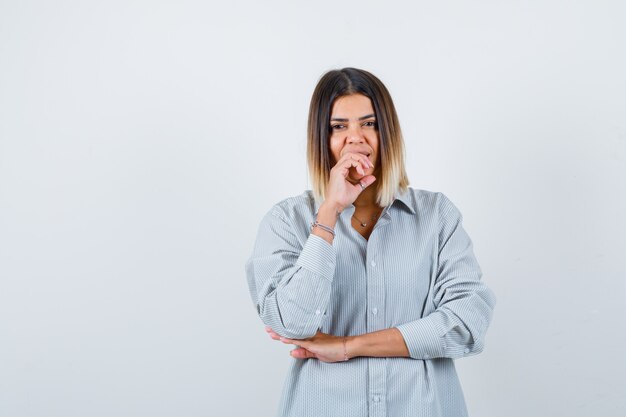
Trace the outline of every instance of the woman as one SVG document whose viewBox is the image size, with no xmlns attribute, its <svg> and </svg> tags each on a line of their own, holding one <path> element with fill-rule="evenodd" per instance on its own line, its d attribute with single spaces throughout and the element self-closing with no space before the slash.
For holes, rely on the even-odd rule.
<svg viewBox="0 0 626 417">
<path fill-rule="evenodd" d="M 245 268 L 253 302 L 271 338 L 298 346 L 290 352 L 293 359 L 285 382 L 279 415 L 297 417 L 350 416 L 429 416 L 456 417 L 468 415 L 453 360 L 481 352 L 496 300 L 492 292 L 481 280 L 482 273 L 474 255 L 470 239 L 462 226 L 462 215 L 453 203 L 442 193 L 409 188 L 404 166 L 404 146 L 395 108 L 386 87 L 373 74 L 353 67 L 326 72 L 316 87 L 310 104 L 307 154 L 313 190 L 277 203 L 263 218 L 252 255 Z"/>
</svg>

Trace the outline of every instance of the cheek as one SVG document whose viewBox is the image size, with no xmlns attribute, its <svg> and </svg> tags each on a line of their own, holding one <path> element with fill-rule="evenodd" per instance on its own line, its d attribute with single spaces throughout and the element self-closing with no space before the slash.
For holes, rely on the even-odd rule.
<svg viewBox="0 0 626 417">
<path fill-rule="evenodd" d="M 340 158 L 340 153 L 342 149 L 341 145 L 337 140 L 333 140 L 332 136 L 330 139 L 330 152 L 335 162 Z"/>
<path fill-rule="evenodd" d="M 377 135 L 373 135 L 369 141 L 369 144 L 372 148 L 375 154 L 378 156 L 379 147 L 379 143 Z"/>
</svg>

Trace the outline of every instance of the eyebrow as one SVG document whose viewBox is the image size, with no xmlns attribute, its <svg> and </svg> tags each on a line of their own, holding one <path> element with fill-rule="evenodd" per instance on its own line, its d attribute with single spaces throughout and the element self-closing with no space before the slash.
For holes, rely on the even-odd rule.
<svg viewBox="0 0 626 417">
<path fill-rule="evenodd" d="M 359 121 L 370 118 L 375 117 L 375 114 L 369 114 L 358 118 Z M 331 118 L 331 121 L 348 122 L 349 120 L 350 119 L 344 118 Z"/>
</svg>

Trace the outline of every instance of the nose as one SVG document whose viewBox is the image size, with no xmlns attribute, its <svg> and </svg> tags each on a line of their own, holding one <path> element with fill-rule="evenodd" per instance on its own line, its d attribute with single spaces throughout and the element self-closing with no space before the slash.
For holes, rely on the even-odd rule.
<svg viewBox="0 0 626 417">
<path fill-rule="evenodd" d="M 348 129 L 346 133 L 347 133 L 346 142 L 350 144 L 359 143 L 364 143 L 365 141 L 364 137 L 362 133 L 361 128 L 359 124 L 356 124 L 356 126 L 352 126 Z"/>
</svg>

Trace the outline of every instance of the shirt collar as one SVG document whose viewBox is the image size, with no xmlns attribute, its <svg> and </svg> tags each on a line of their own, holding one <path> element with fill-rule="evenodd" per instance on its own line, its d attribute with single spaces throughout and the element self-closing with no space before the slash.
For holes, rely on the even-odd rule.
<svg viewBox="0 0 626 417">
<path fill-rule="evenodd" d="M 416 213 L 415 209 L 413 208 L 411 194 L 412 196 L 412 191 L 408 188 L 404 193 L 397 192 L 395 198 L 391 205 L 397 204 L 398 201 L 407 208 L 412 214 Z M 311 197 L 314 201 L 315 213 L 317 213 L 322 202 L 314 199 L 311 191 Z"/>
<path fill-rule="evenodd" d="M 392 205 L 397 202 L 395 201 L 399 201 L 413 214 L 417 213 L 416 212 L 413 206 L 412 195 L 411 189 L 407 187 L 407 190 L 400 194 L 399 191 L 396 195 L 394 201 Z"/>
</svg>

